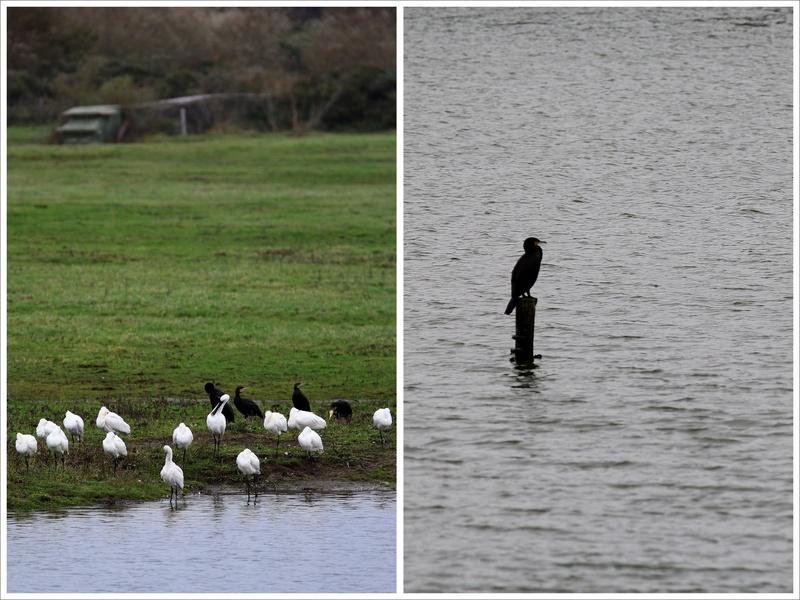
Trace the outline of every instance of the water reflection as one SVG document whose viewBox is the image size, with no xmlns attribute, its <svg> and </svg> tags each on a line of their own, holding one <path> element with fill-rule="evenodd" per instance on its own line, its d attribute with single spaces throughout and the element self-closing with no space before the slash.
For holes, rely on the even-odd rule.
<svg viewBox="0 0 800 600">
<path fill-rule="evenodd" d="M 298 493 L 260 494 L 258 504 L 248 503 L 241 493 L 185 496 L 172 508 L 166 500 L 123 507 L 99 507 L 13 513 L 8 515 L 8 592 L 17 593 L 396 593 L 396 498 L 394 492 L 360 492 L 322 493 L 305 491 Z M 242 578 L 238 561 L 244 556 L 259 566 L 259 577 Z M 212 548 L 216 567 L 214 579 L 208 579 L 208 555 Z M 342 570 L 332 557 L 345 556 L 351 568 Z M 50 577 L 41 578 L 40 565 L 47 564 Z"/>
</svg>

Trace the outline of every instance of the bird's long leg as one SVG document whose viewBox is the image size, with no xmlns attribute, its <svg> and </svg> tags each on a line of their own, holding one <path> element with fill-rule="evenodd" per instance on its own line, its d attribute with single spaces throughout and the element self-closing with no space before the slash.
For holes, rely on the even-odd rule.
<svg viewBox="0 0 800 600">
<path fill-rule="evenodd" d="M 247 502 L 249 505 L 250 499 L 250 482 L 246 475 L 245 477 L 246 481 L 247 493 L 248 494 L 247 498 Z"/>
<path fill-rule="evenodd" d="M 382 430 L 379 430 L 380 437 L 382 445 L 384 444 L 384 440 L 382 436 Z"/>
<path fill-rule="evenodd" d="M 277 458 L 278 454 L 278 449 L 280 438 L 280 434 L 278 434 L 277 438 L 275 455 Z"/>
<path fill-rule="evenodd" d="M 186 453 L 187 449 L 185 447 L 183 454 L 183 461 L 185 464 L 186 457 Z"/>
<path fill-rule="evenodd" d="M 253 481 L 255 496 L 254 502 L 255 504 L 255 499 L 257 499 L 258 493 L 258 489 L 257 484 L 256 475 L 254 472 L 253 477 Z"/>
<path fill-rule="evenodd" d="M 26 469 L 26 473 L 30 472 L 29 471 L 29 459 L 27 455 L 25 455 Z"/>
</svg>

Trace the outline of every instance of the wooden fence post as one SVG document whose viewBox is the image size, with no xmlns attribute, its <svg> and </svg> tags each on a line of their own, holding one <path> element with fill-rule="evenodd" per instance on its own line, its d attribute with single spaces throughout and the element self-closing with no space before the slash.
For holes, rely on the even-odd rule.
<svg viewBox="0 0 800 600">
<path fill-rule="evenodd" d="M 515 311 L 516 313 L 516 331 L 514 336 L 512 336 L 515 341 L 515 347 L 512 351 L 515 356 L 516 362 L 521 363 L 533 363 L 534 355 L 534 338 L 535 314 L 537 302 L 537 298 L 533 297 L 522 297 L 518 299 Z"/>
</svg>

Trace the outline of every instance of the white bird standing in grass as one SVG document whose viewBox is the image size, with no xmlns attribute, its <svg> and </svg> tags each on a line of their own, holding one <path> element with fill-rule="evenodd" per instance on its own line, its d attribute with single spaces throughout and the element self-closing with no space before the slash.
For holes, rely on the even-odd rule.
<svg viewBox="0 0 800 600">
<path fill-rule="evenodd" d="M 177 449 L 183 449 L 183 460 L 186 461 L 186 452 L 193 440 L 193 435 L 191 430 L 182 421 L 177 428 L 173 432 L 173 442 Z"/>
<path fill-rule="evenodd" d="M 392 422 L 391 414 L 389 408 L 383 408 L 375 411 L 373 418 L 373 424 L 379 431 L 382 445 L 384 442 L 381 432 L 391 426 Z"/>
<path fill-rule="evenodd" d="M 84 422 L 82 418 L 68 410 L 65 414 L 65 417 L 63 421 L 64 428 L 70 433 L 73 439 L 77 436 L 79 441 L 81 442 L 84 434 Z"/>
<path fill-rule="evenodd" d="M 60 454 L 62 459 L 62 468 L 65 468 L 65 454 L 68 453 L 69 444 L 67 436 L 60 427 L 56 426 L 46 438 L 46 442 L 48 449 L 53 453 L 55 466 L 57 469 L 57 455 Z"/>
<path fill-rule="evenodd" d="M 264 414 L 264 420 L 263 424 L 265 429 L 269 432 L 277 434 L 276 450 L 275 453 L 277 457 L 281 433 L 287 431 L 287 419 L 282 413 L 267 411 Z"/>
<path fill-rule="evenodd" d="M 102 429 L 107 432 L 113 432 L 117 434 L 130 434 L 130 426 L 117 414 L 108 410 L 104 405 L 100 410 L 96 422 L 97 427 Z"/>
<path fill-rule="evenodd" d="M 57 424 L 53 422 L 43 418 L 41 418 L 37 426 L 36 431 L 36 436 L 42 439 L 46 440 L 49 435 L 54 429 L 58 428 Z"/>
<path fill-rule="evenodd" d="M 238 468 L 245 476 L 247 485 L 248 499 L 248 505 L 250 500 L 250 482 L 248 478 L 249 474 L 253 476 L 253 486 L 255 490 L 254 504 L 257 498 L 257 488 L 256 475 L 260 474 L 260 461 L 256 454 L 248 448 L 238 454 L 236 461 Z"/>
<path fill-rule="evenodd" d="M 184 477 L 182 469 L 172 461 L 173 452 L 170 446 L 166 445 L 163 448 L 166 453 L 165 464 L 160 473 L 162 480 L 170 486 L 170 504 L 172 507 L 172 496 L 174 491 L 176 506 L 178 498 L 178 488 L 183 489 L 184 481 Z"/>
<path fill-rule="evenodd" d="M 310 427 L 306 426 L 298 437 L 298 441 L 301 447 L 306 450 L 309 456 L 311 452 L 319 452 L 323 451 L 323 447 L 322 440 L 319 434 L 312 430 Z"/>
<path fill-rule="evenodd" d="M 38 443 L 35 436 L 28 434 L 23 434 L 18 432 L 16 435 L 16 448 L 17 452 L 23 455 L 26 463 L 26 472 L 29 472 L 29 457 L 38 452 Z"/>
<path fill-rule="evenodd" d="M 114 468 L 114 472 L 116 472 L 117 465 L 121 458 L 127 456 L 127 450 L 123 440 L 113 432 L 108 432 L 102 443 L 104 452 L 112 457 Z"/>
<path fill-rule="evenodd" d="M 326 428 L 326 423 L 323 418 L 311 412 L 302 410 L 292 407 L 288 421 L 288 427 L 297 429 L 302 431 L 306 426 L 314 430 Z"/>
<path fill-rule="evenodd" d="M 207 426 L 214 438 L 214 456 L 219 456 L 219 452 L 221 443 L 221 438 L 225 431 L 227 421 L 222 411 L 224 407 L 231 398 L 227 393 L 220 397 L 220 401 L 207 416 Z"/>
</svg>

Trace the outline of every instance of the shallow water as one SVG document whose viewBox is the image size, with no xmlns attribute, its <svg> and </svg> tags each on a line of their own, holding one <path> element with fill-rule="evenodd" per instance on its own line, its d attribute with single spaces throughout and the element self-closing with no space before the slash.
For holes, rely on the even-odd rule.
<svg viewBox="0 0 800 600">
<path fill-rule="evenodd" d="M 115 508 L 99 507 L 13 513 L 8 514 L 8 593 L 394 593 L 396 589 L 396 505 L 395 492 L 369 492 L 335 493 L 262 493 L 256 503 L 247 504 L 245 494 L 223 494 L 211 496 L 186 496 L 173 511 L 166 500 Z"/>
<path fill-rule="evenodd" d="M 792 12 L 758 8 L 405 8 L 404 303 L 404 546 L 405 592 L 788 592 L 792 584 Z M 535 352 L 543 355 L 532 370 L 509 362 L 515 318 L 504 316 L 511 269 L 529 235 L 545 240 L 543 265 L 532 295 L 537 296 Z"/>
</svg>

